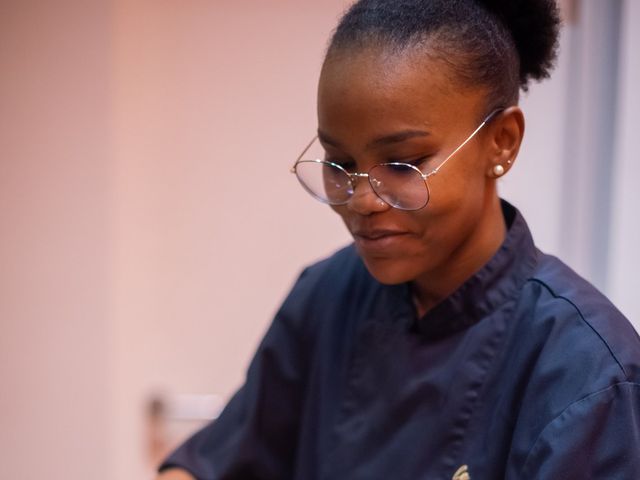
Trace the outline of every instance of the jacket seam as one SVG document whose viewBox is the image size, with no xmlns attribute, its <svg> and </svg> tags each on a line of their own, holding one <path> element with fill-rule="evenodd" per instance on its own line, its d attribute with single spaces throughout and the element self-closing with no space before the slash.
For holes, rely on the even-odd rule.
<svg viewBox="0 0 640 480">
<path fill-rule="evenodd" d="M 615 354 L 609 344 L 593 325 L 588 321 L 578 306 L 570 299 L 565 296 L 557 294 L 555 292 L 547 283 L 537 278 L 531 278 L 528 280 L 537 283 L 545 288 L 554 298 L 563 300 L 573 307 L 585 324 L 590 328 L 606 347 L 611 356 L 624 374 L 625 379 L 630 380 L 624 367 Z"/>
</svg>

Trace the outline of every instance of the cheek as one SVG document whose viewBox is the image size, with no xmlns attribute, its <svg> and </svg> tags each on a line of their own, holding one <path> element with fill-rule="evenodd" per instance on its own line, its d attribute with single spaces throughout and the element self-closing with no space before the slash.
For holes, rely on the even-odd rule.
<svg viewBox="0 0 640 480">
<path fill-rule="evenodd" d="M 380 282 L 386 284 L 395 284 L 412 281 L 430 271 L 435 271 L 443 265 L 473 228 L 474 223 L 481 217 L 482 204 L 481 193 L 472 176 L 458 174 L 439 178 L 437 183 L 430 187 L 431 197 L 428 205 L 421 210 L 413 212 L 402 212 L 391 209 L 381 215 L 378 219 L 381 223 L 393 225 L 408 230 L 412 234 L 396 244 L 389 245 L 384 251 L 358 250 L 369 272 Z M 345 206 L 331 206 L 332 210 L 338 214 L 348 228 L 354 214 Z"/>
<path fill-rule="evenodd" d="M 340 217 L 347 227 L 348 227 L 347 216 L 347 210 L 346 206 L 342 205 L 338 206 L 333 205 L 329 205 L 329 208 Z"/>
<path fill-rule="evenodd" d="M 474 171 L 475 175 L 465 176 L 461 175 L 449 182 L 442 182 L 442 188 L 432 192 L 432 197 L 427 209 L 431 209 L 419 219 L 422 226 L 422 245 L 425 252 L 429 252 L 430 258 L 428 262 L 434 266 L 445 264 L 474 234 L 478 227 L 485 220 L 485 212 L 489 204 L 490 193 L 485 180 Z"/>
<path fill-rule="evenodd" d="M 487 192 L 487 179 L 481 159 L 477 157 L 461 158 L 459 163 L 448 170 L 443 170 L 436 175 L 429 184 L 430 194 L 429 203 L 426 207 L 430 216 L 425 221 L 431 221 L 439 225 L 446 225 L 450 222 L 455 222 L 456 218 L 464 214 L 472 216 L 469 220 L 473 220 L 473 215 L 482 209 Z"/>
<path fill-rule="evenodd" d="M 472 171 L 454 172 L 448 177 L 439 177 L 430 187 L 430 199 L 428 205 L 422 210 L 414 213 L 412 220 L 419 237 L 411 249 L 406 252 L 414 255 L 425 254 L 429 258 L 422 261 L 429 263 L 437 263 L 448 256 L 464 239 L 479 221 L 481 221 L 486 203 L 486 183 L 484 177 L 478 173 L 478 168 Z"/>
</svg>

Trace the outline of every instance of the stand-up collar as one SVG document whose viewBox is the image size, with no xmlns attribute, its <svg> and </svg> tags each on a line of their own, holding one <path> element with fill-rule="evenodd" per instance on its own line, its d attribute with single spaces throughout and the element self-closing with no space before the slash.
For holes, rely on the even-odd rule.
<svg viewBox="0 0 640 480">
<path fill-rule="evenodd" d="M 431 338 L 444 337 L 469 327 L 488 315 L 509 300 L 515 298 L 533 271 L 536 264 L 536 251 L 531 234 L 524 219 L 518 210 L 502 199 L 502 208 L 508 230 L 502 245 L 490 260 L 451 295 L 432 308 L 421 318 L 416 319 L 413 329 Z M 413 308 L 411 297 L 410 286 L 406 284 L 397 288 L 396 292 L 403 297 L 404 308 Z"/>
</svg>

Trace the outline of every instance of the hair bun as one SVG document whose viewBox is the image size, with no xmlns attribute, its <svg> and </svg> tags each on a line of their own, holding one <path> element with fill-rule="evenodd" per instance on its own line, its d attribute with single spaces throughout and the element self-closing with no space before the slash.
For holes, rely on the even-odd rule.
<svg viewBox="0 0 640 480">
<path fill-rule="evenodd" d="M 555 0 L 478 0 L 487 10 L 499 17 L 504 24 L 511 33 L 520 59 L 520 82 L 525 89 L 530 79 L 539 80 L 549 77 L 550 71 L 553 67 L 557 54 L 560 20 L 559 10 Z"/>
</svg>

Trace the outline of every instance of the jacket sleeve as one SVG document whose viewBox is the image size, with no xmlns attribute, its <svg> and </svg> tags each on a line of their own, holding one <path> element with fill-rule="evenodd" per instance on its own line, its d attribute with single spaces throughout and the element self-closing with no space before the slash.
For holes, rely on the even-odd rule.
<svg viewBox="0 0 640 480">
<path fill-rule="evenodd" d="M 184 468 L 199 480 L 244 479 L 285 479 L 291 477 L 296 451 L 296 440 L 304 397 L 306 372 L 311 347 L 304 332 L 305 299 L 310 288 L 306 283 L 303 273 L 275 317 L 252 360 L 244 384 L 233 397 L 217 419 L 196 433 L 167 458 L 161 466 L 160 471 L 174 467 Z"/>
<path fill-rule="evenodd" d="M 623 480 L 640 478 L 640 385 L 636 383 L 622 382 L 587 396 L 573 403 L 545 427 L 529 452 L 521 473 L 506 476 L 515 480 L 527 479 L 550 480 L 618 479 Z"/>
</svg>

